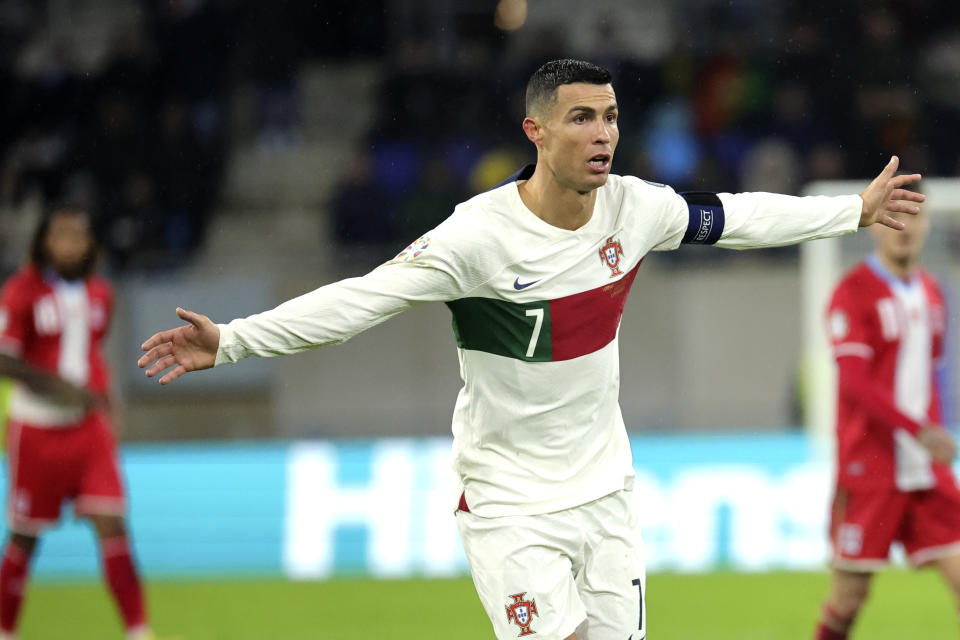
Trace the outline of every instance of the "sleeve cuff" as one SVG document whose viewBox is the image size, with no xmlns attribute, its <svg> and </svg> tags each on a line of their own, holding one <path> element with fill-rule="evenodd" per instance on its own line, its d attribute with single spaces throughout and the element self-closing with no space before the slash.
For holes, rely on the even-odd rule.
<svg viewBox="0 0 960 640">
<path fill-rule="evenodd" d="M 217 352 L 214 364 L 215 367 L 225 364 L 229 364 L 237 362 L 242 356 L 236 356 L 237 347 L 234 343 L 235 338 L 235 334 L 232 328 L 227 324 L 218 324 L 219 334 L 219 339 Z"/>
<path fill-rule="evenodd" d="M 858 194 L 854 194 L 847 196 L 840 196 L 838 197 L 850 200 L 847 205 L 850 209 L 850 229 L 855 232 L 859 227 L 863 211 L 863 202 L 862 197 Z"/>
<path fill-rule="evenodd" d="M 850 356 L 854 356 L 869 360 L 873 359 L 874 352 L 873 348 L 866 344 L 860 343 L 843 343 L 835 346 L 833 350 L 835 358 Z"/>
</svg>

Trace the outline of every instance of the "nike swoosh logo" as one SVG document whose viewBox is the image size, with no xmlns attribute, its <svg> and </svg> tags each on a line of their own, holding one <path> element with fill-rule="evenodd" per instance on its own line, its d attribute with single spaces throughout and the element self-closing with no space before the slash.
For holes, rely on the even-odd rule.
<svg viewBox="0 0 960 640">
<path fill-rule="evenodd" d="M 539 280 L 534 281 L 527 283 L 521 284 L 519 281 L 519 277 L 517 277 L 513 285 L 516 290 L 522 290 L 527 288 L 539 282 Z"/>
</svg>

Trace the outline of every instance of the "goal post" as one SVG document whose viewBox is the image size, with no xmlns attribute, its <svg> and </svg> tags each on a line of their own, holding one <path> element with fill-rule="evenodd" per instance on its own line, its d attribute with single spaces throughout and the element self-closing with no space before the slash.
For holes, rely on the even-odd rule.
<svg viewBox="0 0 960 640">
<path fill-rule="evenodd" d="M 858 233 L 853 236 L 823 239 L 803 244 L 800 249 L 800 273 L 802 324 L 801 380 L 805 427 L 822 453 L 828 454 L 832 451 L 836 401 L 836 374 L 825 331 L 825 311 L 833 289 L 846 269 L 865 257 L 871 251 L 872 243 L 867 233 Z M 953 399 L 957 396 L 955 369 L 957 362 L 956 323 L 960 321 L 960 315 L 955 310 L 960 301 L 960 253 L 960 178 L 923 178 L 922 189 L 927 196 L 926 209 L 931 219 L 931 231 L 922 260 L 923 265 L 939 278 L 946 296 L 950 318 L 945 354 L 946 372 L 942 397 L 947 409 L 944 422 L 952 420 Z M 802 191 L 802 195 L 841 195 L 859 192 L 868 184 L 868 180 L 856 181 L 820 181 L 809 183 Z"/>
</svg>

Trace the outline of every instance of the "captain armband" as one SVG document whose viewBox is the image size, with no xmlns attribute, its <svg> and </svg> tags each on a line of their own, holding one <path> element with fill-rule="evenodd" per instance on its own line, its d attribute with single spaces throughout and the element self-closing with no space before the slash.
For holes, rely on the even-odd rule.
<svg viewBox="0 0 960 640">
<path fill-rule="evenodd" d="M 683 244 L 715 244 L 720 238 L 724 229 L 725 217 L 723 205 L 716 193 L 710 192 L 684 192 L 679 194 L 687 203 L 689 218 L 687 230 L 682 240 Z"/>
</svg>

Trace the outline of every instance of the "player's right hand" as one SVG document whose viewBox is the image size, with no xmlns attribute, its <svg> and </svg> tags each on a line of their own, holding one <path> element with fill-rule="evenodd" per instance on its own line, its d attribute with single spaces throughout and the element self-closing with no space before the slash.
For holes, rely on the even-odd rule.
<svg viewBox="0 0 960 640">
<path fill-rule="evenodd" d="M 919 441 L 929 452 L 934 460 L 941 463 L 948 464 L 952 462 L 957 456 L 957 446 L 955 440 L 947 430 L 938 425 L 930 425 L 922 427 L 917 437 Z"/>
<path fill-rule="evenodd" d="M 164 386 L 187 372 L 210 368 L 214 366 L 219 343 L 220 332 L 218 326 L 206 316 L 177 307 L 176 314 L 189 324 L 169 330 L 156 333 L 140 346 L 146 353 L 137 361 L 140 368 L 148 367 L 145 373 L 152 378 L 170 368 L 158 381 Z"/>
</svg>

